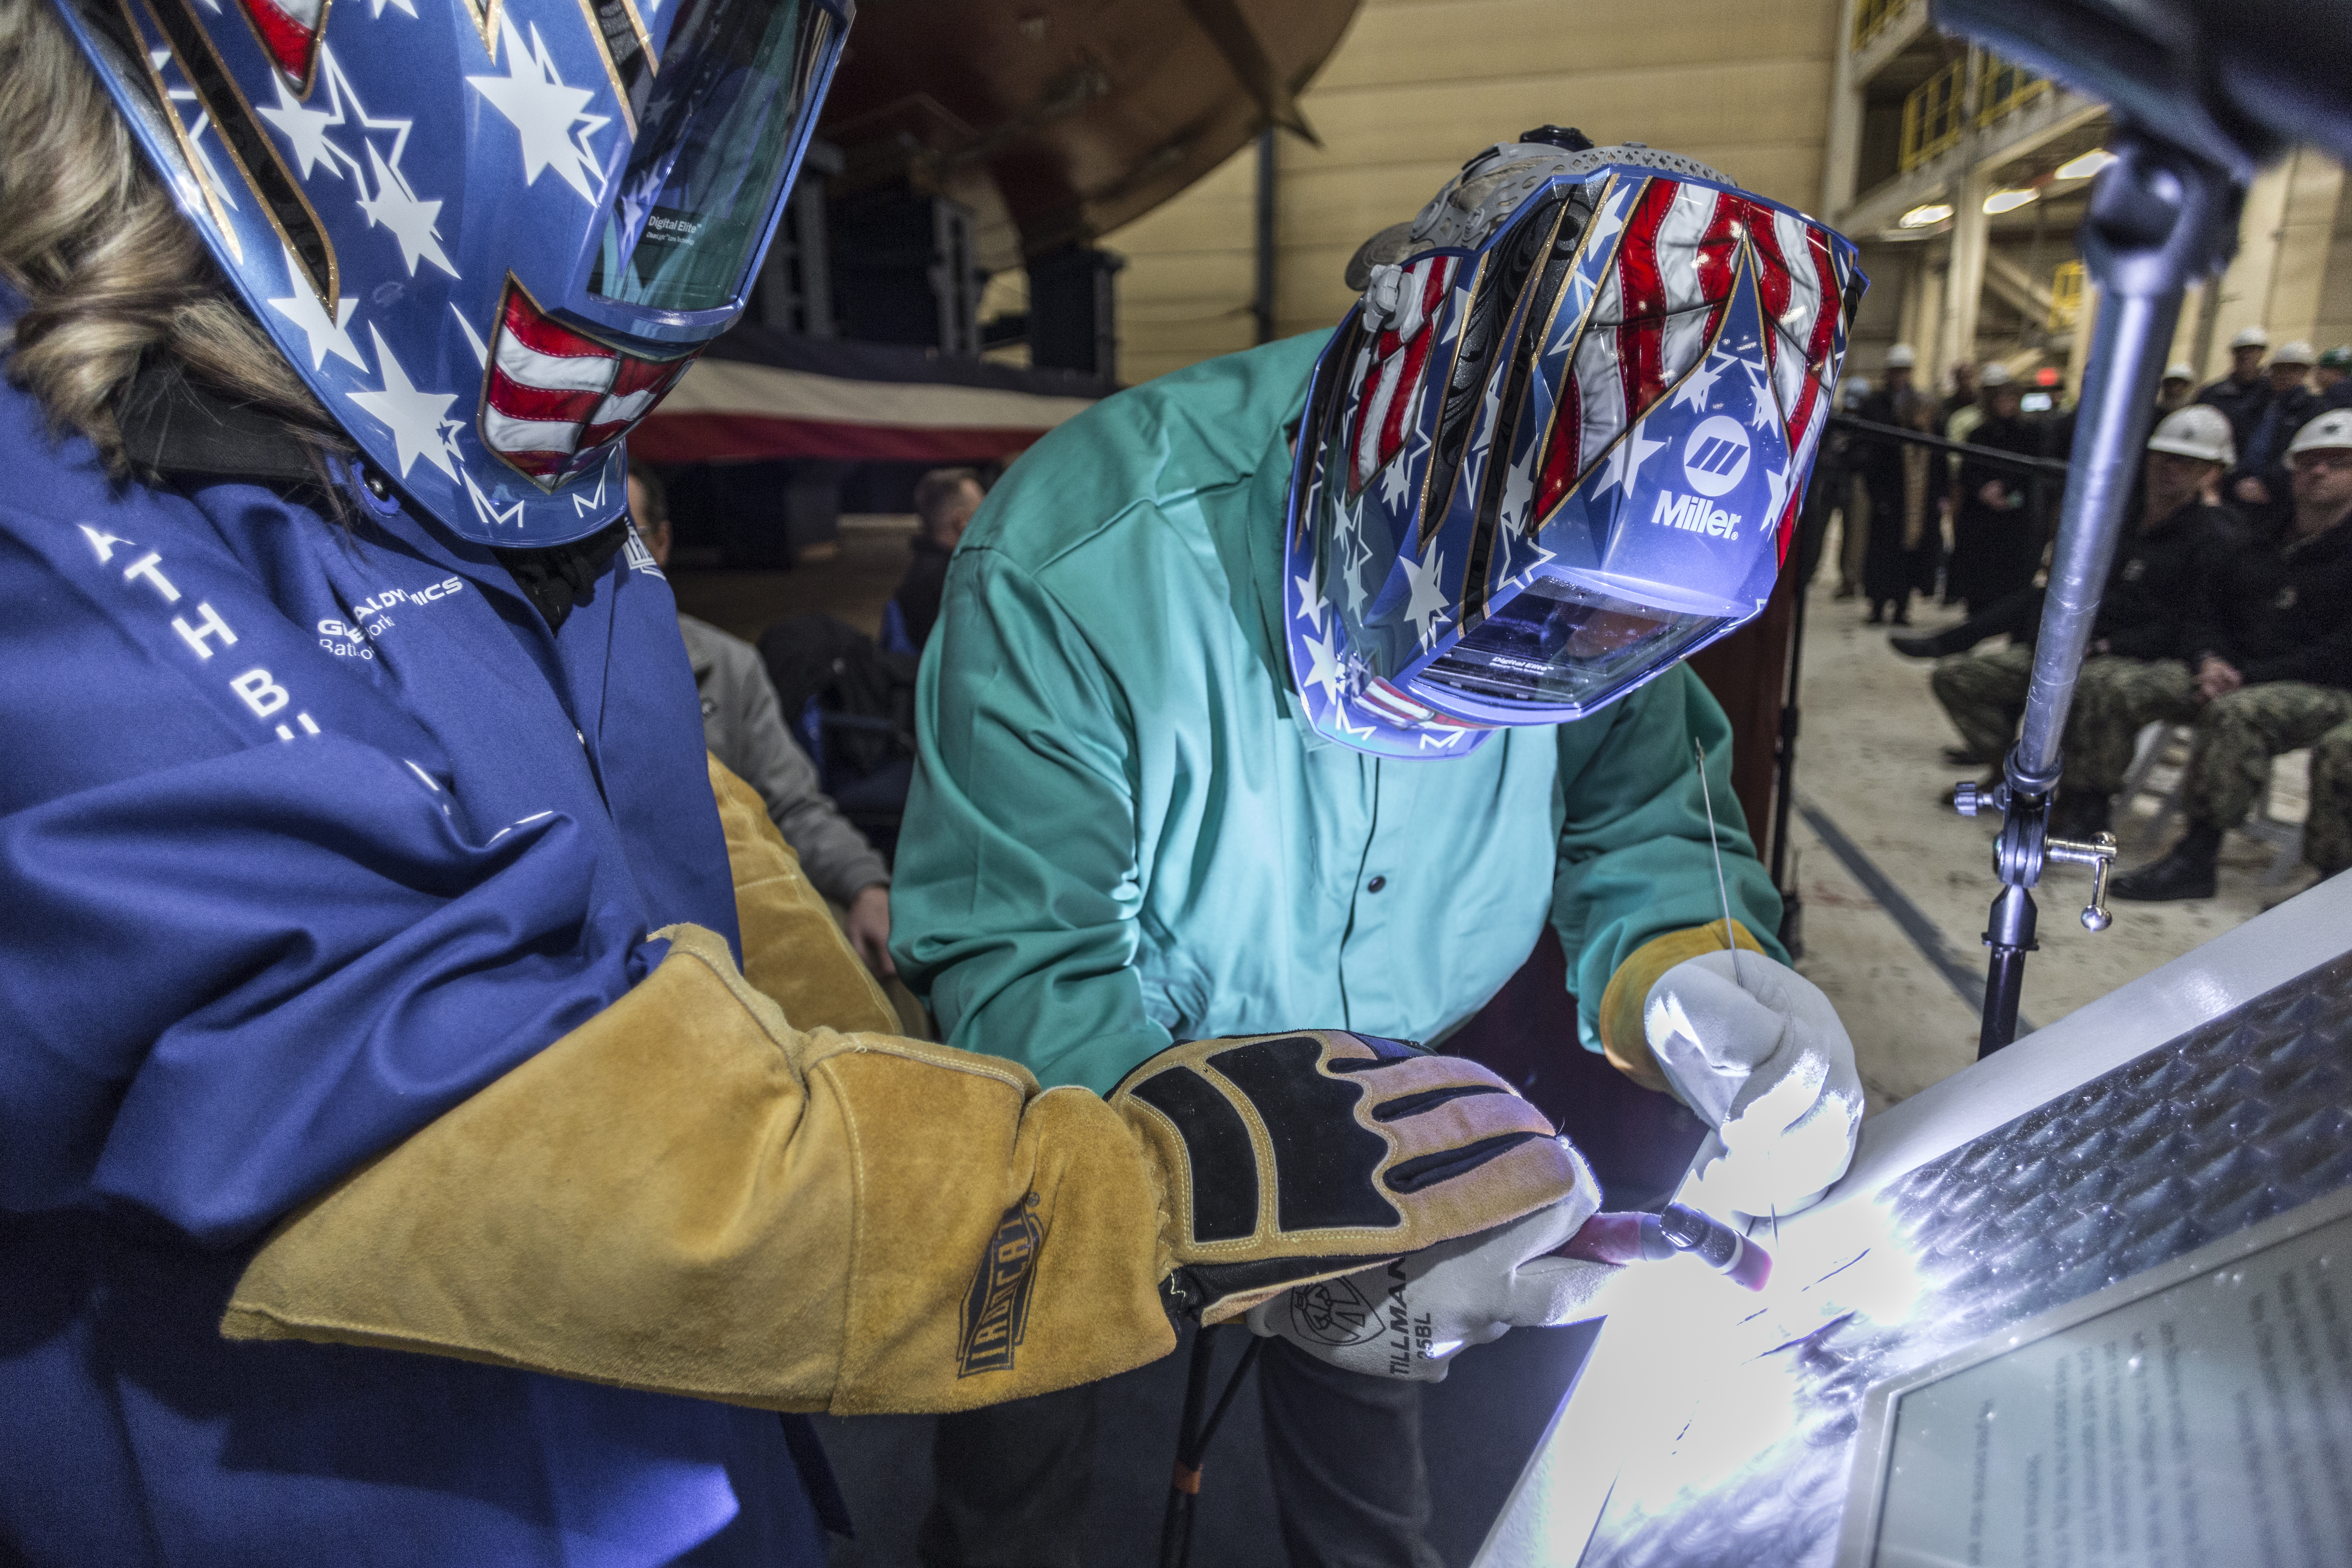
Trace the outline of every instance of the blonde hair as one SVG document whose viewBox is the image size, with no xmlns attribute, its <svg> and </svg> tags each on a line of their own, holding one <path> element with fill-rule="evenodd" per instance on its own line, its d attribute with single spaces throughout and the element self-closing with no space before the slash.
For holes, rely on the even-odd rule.
<svg viewBox="0 0 2352 1568">
<path fill-rule="evenodd" d="M 175 361 L 207 387 L 278 417 L 317 456 L 349 447 L 319 402 L 227 288 L 198 235 L 144 160 L 127 124 L 47 0 L 0 0 L 0 278 L 26 300 L 5 363 L 9 379 L 38 397 L 54 426 L 86 434 L 112 474 L 130 469 L 118 416 L 131 382 L 149 355 Z"/>
</svg>

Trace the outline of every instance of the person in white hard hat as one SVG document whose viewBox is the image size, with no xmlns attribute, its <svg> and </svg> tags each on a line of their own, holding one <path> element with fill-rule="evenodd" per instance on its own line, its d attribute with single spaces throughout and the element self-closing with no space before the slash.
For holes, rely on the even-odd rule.
<svg viewBox="0 0 2352 1568">
<path fill-rule="evenodd" d="M 2305 384 L 2315 356 L 2309 343 L 2296 340 L 2284 344 L 2272 356 L 2267 372 L 2270 399 L 2240 452 L 2240 462 L 2228 481 L 2226 493 L 2251 522 L 2259 524 L 2281 520 L 2288 507 L 2291 483 L 2284 457 L 2289 439 L 2322 411 L 2319 398 Z"/>
<path fill-rule="evenodd" d="M 2192 395 L 2195 374 L 2194 367 L 2185 360 L 2169 365 L 2160 381 L 2156 401 L 2159 417 L 2187 405 Z"/>
<path fill-rule="evenodd" d="M 2242 452 L 2250 445 L 2258 420 L 2269 403 L 2272 389 L 2263 372 L 2263 362 L 2270 342 L 2266 331 L 2258 326 L 2242 330 L 2230 340 L 2231 369 L 2226 377 L 2207 385 L 2198 393 L 2195 400 L 2219 408 L 2230 419 L 2236 446 Z"/>
<path fill-rule="evenodd" d="M 2146 446 L 2137 527 L 2120 542 L 2095 624 L 2084 680 L 2123 684 L 2138 666 L 2162 661 L 2187 677 L 2184 605 L 2194 597 L 2203 564 L 2215 550 L 2242 547 L 2242 531 L 2233 513 L 2211 504 L 2213 488 L 2234 458 L 2227 420 L 2212 408 L 2194 405 L 2168 416 Z M 1964 742 L 1950 758 L 1990 766 L 1998 763 L 2011 742 L 2027 699 L 2039 597 L 2032 615 L 2017 616 L 2006 648 L 1944 658 L 1932 673 L 1931 687 Z M 2126 734 L 2120 758 L 2105 739 L 2078 733 L 2084 706 L 2079 696 L 2063 749 L 2070 772 L 2052 829 L 2099 830 L 2099 807 L 2117 786 L 2131 755 L 2131 732 Z"/>
<path fill-rule="evenodd" d="M 2294 507 L 2287 521 L 2203 558 L 2179 658 L 2147 661 L 2123 672 L 2084 665 L 2065 749 L 2069 775 L 2060 794 L 2110 791 L 2121 782 L 2116 754 L 2128 755 L 2138 727 L 2149 721 L 2194 722 L 2196 735 L 2183 791 L 2186 833 L 2163 858 L 2116 879 L 2110 889 L 2118 900 L 2161 900 L 2210 897 L 2215 891 L 2217 853 L 2225 832 L 2241 823 L 2267 789 L 2272 758 L 2320 740 L 2352 716 L 2352 411 L 2336 410 L 2308 422 L 2289 444 Z"/>
</svg>

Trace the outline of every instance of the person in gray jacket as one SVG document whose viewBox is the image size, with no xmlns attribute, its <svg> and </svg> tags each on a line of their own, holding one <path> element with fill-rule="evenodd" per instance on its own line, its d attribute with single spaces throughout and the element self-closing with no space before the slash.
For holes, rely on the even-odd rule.
<svg viewBox="0 0 2352 1568">
<path fill-rule="evenodd" d="M 882 858 L 822 791 L 814 763 L 787 731 L 774 689 L 754 646 L 681 611 L 677 618 L 700 696 L 706 745 L 719 762 L 760 794 L 774 824 L 799 858 L 803 871 L 822 896 L 843 910 L 845 933 L 870 970 L 885 979 L 896 973 L 887 948 L 890 927 L 887 868 Z M 656 565 L 666 566 L 672 541 L 666 497 L 656 477 L 633 470 L 628 479 L 629 512 Z"/>
</svg>

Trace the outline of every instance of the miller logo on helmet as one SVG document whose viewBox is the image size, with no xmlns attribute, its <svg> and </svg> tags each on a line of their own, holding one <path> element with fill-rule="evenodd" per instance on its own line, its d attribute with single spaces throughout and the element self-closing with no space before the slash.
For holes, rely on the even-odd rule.
<svg viewBox="0 0 2352 1568">
<path fill-rule="evenodd" d="M 850 0 L 55 0 L 142 146 L 247 306 L 368 460 L 416 507 L 461 536 L 501 547 L 556 544 L 607 527 L 624 510 L 625 437 L 737 315 L 780 214 L 852 18 Z"/>
</svg>

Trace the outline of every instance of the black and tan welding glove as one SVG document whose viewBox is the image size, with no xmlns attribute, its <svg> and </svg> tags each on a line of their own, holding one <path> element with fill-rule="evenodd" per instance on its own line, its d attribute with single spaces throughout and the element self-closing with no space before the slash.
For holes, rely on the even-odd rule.
<svg viewBox="0 0 2352 1568">
<path fill-rule="evenodd" d="M 1111 1101 L 1074 1087 L 1045 1091 L 1016 1064 L 875 1032 L 796 1026 L 771 994 L 747 982 L 715 933 L 676 926 L 665 961 L 614 1005 L 296 1211 L 265 1242 L 236 1285 L 221 1327 L 232 1338 L 293 1338 L 388 1347 L 765 1407 L 854 1413 L 967 1408 L 1099 1379 L 1165 1354 L 1179 1315 L 1231 1316 L 1270 1293 L 1502 1224 L 1562 1198 L 1578 1184 L 1571 1160 L 1538 1114 L 1477 1067 L 1344 1034 L 1315 1032 L 1181 1046 L 1144 1065 Z M 782 992 L 789 952 L 763 944 L 761 968 Z M 811 1005 L 851 1008 L 845 991 L 813 993 Z M 784 853 L 750 833 L 748 859 Z"/>
<path fill-rule="evenodd" d="M 1139 1134 L 1162 1173 L 1172 1297 L 1207 1323 L 1220 1322 L 1297 1284 L 1363 1268 L 1445 1240 L 1483 1231 L 1592 1185 L 1573 1152 L 1535 1109 L 1482 1067 L 1382 1038 L 1335 1031 L 1195 1041 L 1156 1055 L 1120 1083 L 1109 1101 Z"/>
</svg>

